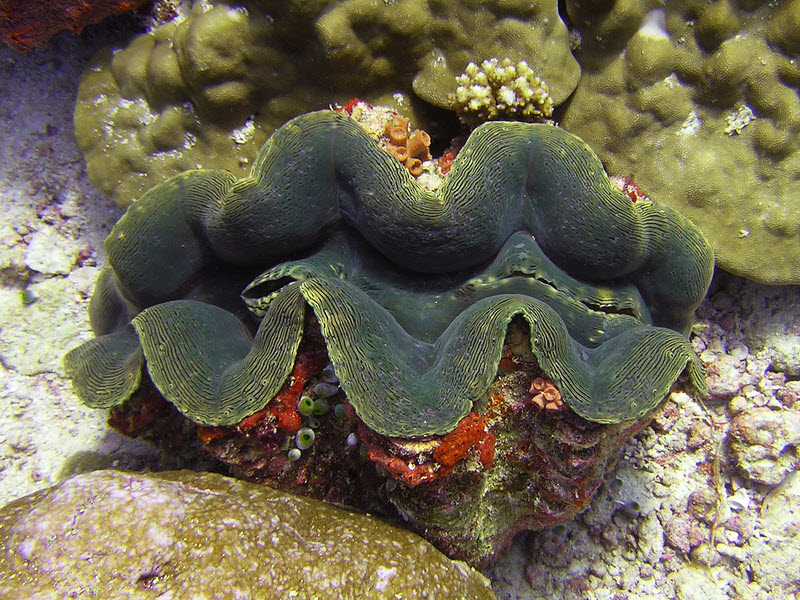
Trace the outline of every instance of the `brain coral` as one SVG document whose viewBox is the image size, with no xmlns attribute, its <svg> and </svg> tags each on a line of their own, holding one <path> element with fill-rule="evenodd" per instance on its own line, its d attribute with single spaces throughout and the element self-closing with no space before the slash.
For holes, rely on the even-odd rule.
<svg viewBox="0 0 800 600">
<path fill-rule="evenodd" d="M 701 391 L 705 384 L 702 369 L 684 334 L 710 280 L 714 259 L 704 237 L 688 220 L 664 206 L 645 201 L 633 203 L 611 185 L 597 157 L 579 138 L 550 125 L 497 122 L 484 124 L 472 133 L 437 193 L 425 192 L 394 158 L 382 150 L 346 115 L 321 111 L 298 117 L 275 132 L 258 155 L 249 177 L 238 179 L 226 171 L 193 170 L 156 186 L 128 209 L 105 241 L 110 267 L 101 274 L 89 311 L 96 338 L 67 354 L 65 365 L 81 398 L 90 406 L 107 407 L 124 403 L 141 384 L 143 366 L 162 395 L 190 419 L 202 424 L 231 425 L 264 408 L 289 377 L 302 336 L 306 306 L 317 318 L 337 377 L 358 417 L 376 434 L 409 438 L 452 432 L 490 385 L 498 368 L 506 327 L 516 314 L 529 324 L 529 348 L 574 413 L 597 423 L 617 423 L 639 418 L 658 404 L 684 369 Z M 243 300 L 260 323 L 253 323 L 237 296 L 244 287 Z"/>
<path fill-rule="evenodd" d="M 387 103 L 395 92 L 412 92 L 436 106 L 447 107 L 447 95 L 455 90 L 455 77 L 476 57 L 507 56 L 516 61 L 524 60 L 547 81 L 554 104 L 562 103 L 576 86 L 580 71 L 569 49 L 567 29 L 558 16 L 556 0 L 532 3 L 519 1 L 445 2 L 441 0 L 397 0 L 389 3 L 366 0 L 297 1 L 239 0 L 235 4 L 218 1 L 196 2 L 187 18 L 170 22 L 132 40 L 124 49 L 106 50 L 97 56 L 81 80 L 75 112 L 76 140 L 86 158 L 89 177 L 96 186 L 125 206 L 155 184 L 185 170 L 202 167 L 225 169 L 240 177 L 246 174 L 256 152 L 273 130 L 292 116 L 357 96 L 375 102 Z"/>
<path fill-rule="evenodd" d="M 721 268 L 760 282 L 800 284 L 800 137 L 800 1 L 762 2 L 688 0 L 665 3 L 655 0 L 608 0 L 601 2 L 570 0 L 565 4 L 570 20 L 583 37 L 577 54 L 582 70 L 581 81 L 560 124 L 585 139 L 596 151 L 610 172 L 622 175 L 635 174 L 637 182 L 654 200 L 665 203 L 692 219 L 709 238 Z"/>
</svg>

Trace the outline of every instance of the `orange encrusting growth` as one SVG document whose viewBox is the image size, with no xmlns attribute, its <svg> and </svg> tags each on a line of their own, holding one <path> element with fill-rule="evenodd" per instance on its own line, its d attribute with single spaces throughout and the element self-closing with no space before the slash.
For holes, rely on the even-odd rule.
<svg viewBox="0 0 800 600">
<path fill-rule="evenodd" d="M 453 469 L 457 462 L 468 457 L 472 448 L 478 448 L 479 459 L 485 470 L 490 467 L 494 458 L 495 440 L 494 435 L 486 431 L 484 419 L 474 411 L 461 420 L 454 430 L 444 436 L 433 454 L 433 459 L 442 465 L 443 471 L 448 472 Z"/>
<path fill-rule="evenodd" d="M 34 48 L 43 47 L 50 38 L 67 28 L 79 34 L 86 26 L 97 23 L 113 14 L 123 13 L 147 4 L 152 0 L 1 0 L 0 5 L 0 39 L 18 52 L 26 52 Z"/>
<path fill-rule="evenodd" d="M 282 388 L 270 403 L 269 410 L 278 420 L 280 428 L 290 434 L 295 434 L 301 426 L 301 416 L 297 410 L 299 399 L 306 384 L 311 377 L 323 369 L 328 360 L 323 353 L 299 355 L 291 374 Z"/>
<path fill-rule="evenodd" d="M 431 141 L 430 135 L 419 129 L 410 130 L 410 119 L 396 115 L 386 124 L 383 134 L 386 139 L 385 149 L 405 166 L 413 176 L 418 177 L 423 171 L 423 161 L 431 160 L 431 155 L 429 150 Z"/>
<path fill-rule="evenodd" d="M 395 479 L 403 482 L 410 487 L 415 487 L 421 483 L 435 480 L 438 474 L 433 467 L 429 463 L 415 464 L 412 462 L 408 462 L 398 457 L 389 456 L 384 449 L 378 446 L 371 446 L 367 453 L 367 459 L 379 466 L 383 468 Z"/>
<path fill-rule="evenodd" d="M 530 401 L 540 409 L 553 410 L 558 410 L 565 406 L 560 393 L 553 381 L 545 377 L 538 377 L 533 380 L 529 389 L 529 393 L 534 394 Z"/>
<path fill-rule="evenodd" d="M 240 432 L 244 433 L 256 428 L 271 414 L 277 421 L 278 427 L 290 435 L 297 433 L 303 420 L 297 409 L 299 399 L 305 386 L 312 376 L 320 372 L 327 363 L 327 356 L 323 353 L 300 354 L 290 375 L 277 395 L 272 399 L 267 407 L 243 419 L 234 427 Z M 201 440 L 205 443 L 227 436 L 233 427 L 221 426 L 199 426 L 197 432 Z"/>
<path fill-rule="evenodd" d="M 359 439 L 367 446 L 366 458 L 381 468 L 393 479 L 404 483 L 410 487 L 416 487 L 422 483 L 431 482 L 452 472 L 458 463 L 472 455 L 476 455 L 484 471 L 493 465 L 495 449 L 495 436 L 486 430 L 486 422 L 478 413 L 473 412 L 459 422 L 454 430 L 442 437 L 431 456 L 427 451 L 423 451 L 414 456 L 414 451 L 409 452 L 402 442 L 395 447 L 390 440 L 376 434 L 359 421 L 356 433 Z M 357 419 L 356 415 L 352 414 L 351 419 Z"/>
</svg>

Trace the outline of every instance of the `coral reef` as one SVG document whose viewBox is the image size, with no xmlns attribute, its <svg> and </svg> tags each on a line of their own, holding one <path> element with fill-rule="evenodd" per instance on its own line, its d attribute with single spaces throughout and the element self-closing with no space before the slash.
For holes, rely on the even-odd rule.
<svg viewBox="0 0 800 600">
<path fill-rule="evenodd" d="M 634 202 L 610 183 L 597 159 L 581 140 L 549 124 L 487 123 L 473 131 L 436 194 L 426 191 L 349 116 L 327 110 L 298 117 L 277 131 L 257 158 L 251 177 L 238 181 L 225 171 L 192 171 L 157 186 L 129 208 L 105 242 L 110 266 L 100 275 L 89 311 L 96 338 L 68 353 L 64 363 L 79 395 L 92 407 L 116 407 L 114 420 L 130 432 L 160 426 L 164 412 L 201 425 L 195 433 L 216 455 L 254 477 L 274 482 L 299 468 L 308 492 L 332 499 L 343 487 L 358 495 L 373 483 L 351 473 L 357 447 L 399 485 L 386 493 L 403 516 L 442 547 L 474 562 L 488 559 L 518 527 L 539 526 L 570 517 L 589 500 L 621 441 L 640 428 L 683 372 L 703 392 L 706 376 L 684 334 L 710 279 L 714 259 L 702 235 L 678 213 L 645 200 Z M 470 480 L 484 480 L 488 489 L 506 484 L 513 475 L 522 491 L 508 497 L 515 506 L 497 510 L 494 493 L 482 502 Z M 516 361 L 526 365 L 505 388 L 497 375 Z M 171 405 L 152 406 L 151 382 Z M 515 348 L 503 339 L 515 327 Z M 461 517 L 445 517 L 457 505 Z M 456 469 L 459 484 L 447 478 Z"/>
<path fill-rule="evenodd" d="M 49 39 L 61 31 L 70 30 L 79 33 L 87 26 L 99 22 L 111 15 L 127 12 L 147 4 L 151 0 L 1 0 L 0 5 L 0 40 L 19 52 L 26 52 L 34 48 L 43 47 Z"/>
<path fill-rule="evenodd" d="M 179 600 L 209 595 L 217 597 L 288 598 L 419 598 L 442 597 L 494 599 L 488 580 L 462 563 L 451 561 L 418 536 L 366 515 L 350 513 L 327 504 L 212 474 L 199 474 L 186 471 L 145 475 L 105 470 L 72 478 L 53 488 L 17 500 L 0 511 L 0 595 L 5 598 L 54 597 L 172 598 Z"/>
<path fill-rule="evenodd" d="M 720 268 L 763 283 L 800 284 L 800 186 L 795 175 L 800 168 L 800 71 L 798 65 L 800 1 L 743 3 L 735 0 L 663 2 L 656 0 L 619 0 L 600 2 L 566 1 L 567 14 L 582 39 L 576 55 L 582 67 L 581 79 L 560 124 L 580 136 L 595 149 L 610 173 L 636 176 L 637 183 L 658 202 L 665 203 L 693 220 L 710 240 Z"/>
<path fill-rule="evenodd" d="M 583 600 L 590 598 L 765 600 L 797 597 L 800 548 L 797 508 L 800 504 L 800 478 L 791 474 L 775 487 L 745 477 L 730 452 L 730 419 L 758 407 L 770 407 L 773 419 L 788 419 L 800 409 L 800 286 L 766 286 L 718 272 L 710 293 L 697 312 L 693 338 L 697 350 L 710 372 L 715 399 L 703 400 L 717 424 L 712 425 L 702 404 L 682 393 L 673 393 L 655 414 L 655 420 L 620 449 L 620 460 L 588 507 L 570 521 L 517 537 L 510 550 L 486 573 L 501 600 Z M 154 470 L 158 468 L 158 453 L 146 443 L 125 438 L 105 425 L 107 411 L 85 408 L 73 394 L 60 362 L 65 351 L 92 337 L 86 318 L 88 298 L 101 265 L 107 264 L 101 244 L 121 212 L 89 184 L 71 129 L 77 81 L 94 48 L 110 43 L 117 32 L 102 27 L 87 36 L 59 35 L 43 50 L 21 55 L 0 45 L 0 81 L 3 115 L 0 123 L 6 143 L 0 149 L 0 184 L 4 213 L 0 236 L 3 276 L 0 307 L 0 404 L 0 505 L 58 482 L 67 474 L 105 467 Z M 768 463 L 747 450 L 738 453 L 742 466 L 760 478 L 759 468 Z M 329 451 L 325 431 L 318 427 L 315 443 L 302 457 Z M 714 514 L 703 508 L 713 490 L 720 516 L 711 541 Z M 472 447 L 450 477 L 478 461 L 478 450 Z M 21 303 L 22 286 L 38 298 L 31 305 Z M 342 413 L 336 398 L 329 403 L 332 417 Z M 286 473 L 302 477 L 303 460 Z M 191 469 L 209 468 L 196 454 Z M 502 449 L 496 452 L 492 468 L 502 462 Z M 720 464 L 719 480 L 714 481 L 713 464 Z M 358 441 L 352 454 L 366 453 Z M 251 428 L 249 440 L 258 440 Z"/>
<path fill-rule="evenodd" d="M 491 120 L 543 121 L 551 116 L 553 111 L 553 103 L 546 84 L 530 68 L 524 60 L 514 65 L 508 57 L 500 61 L 496 58 L 483 60 L 480 67 L 471 61 L 467 66 L 464 73 L 456 78 L 457 87 L 455 92 L 449 96 L 450 105 L 464 122 L 474 125 Z"/>
<path fill-rule="evenodd" d="M 242 0 L 235 9 L 222 2 L 196 2 L 188 17 L 180 17 L 132 40 L 126 48 L 106 51 L 96 57 L 82 79 L 75 111 L 76 140 L 86 157 L 89 176 L 96 186 L 124 207 L 155 184 L 185 170 L 201 167 L 230 170 L 236 177 L 245 175 L 253 158 L 272 131 L 297 114 L 323 108 L 356 95 L 373 103 L 390 104 L 398 91 L 410 96 L 413 87 L 416 95 L 437 106 L 447 107 L 447 95 L 455 90 L 455 78 L 475 56 L 508 56 L 515 61 L 524 60 L 547 81 L 555 104 L 563 102 L 576 86 L 580 71 L 569 49 L 567 30 L 557 13 L 557 2 L 443 2 L 439 0 L 400 0 L 386 3 L 369 0 L 339 0 L 328 2 Z M 406 101 L 402 111 L 407 114 L 415 107 Z"/>
</svg>

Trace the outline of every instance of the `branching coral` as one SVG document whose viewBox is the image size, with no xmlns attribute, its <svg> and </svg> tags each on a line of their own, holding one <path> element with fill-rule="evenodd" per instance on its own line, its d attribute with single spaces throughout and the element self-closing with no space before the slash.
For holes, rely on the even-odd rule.
<svg viewBox="0 0 800 600">
<path fill-rule="evenodd" d="M 473 124 L 502 119 L 528 121 L 542 121 L 550 117 L 553 111 L 553 102 L 546 83 L 533 72 L 525 61 L 514 64 L 507 57 L 500 62 L 496 57 L 482 61 L 480 67 L 472 62 L 468 64 L 464 73 L 456 78 L 457 88 L 449 97 L 451 106 L 465 122 Z"/>
</svg>

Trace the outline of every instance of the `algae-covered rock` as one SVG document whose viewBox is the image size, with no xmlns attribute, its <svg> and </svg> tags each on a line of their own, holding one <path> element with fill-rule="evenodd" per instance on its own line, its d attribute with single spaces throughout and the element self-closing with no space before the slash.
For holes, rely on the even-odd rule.
<svg viewBox="0 0 800 600">
<path fill-rule="evenodd" d="M 800 464 L 800 413 L 795 409 L 776 411 L 766 407 L 756 407 L 737 414 L 732 421 L 730 448 L 736 466 L 747 478 L 766 485 L 778 485 L 790 473 L 795 472 Z"/>
<path fill-rule="evenodd" d="M 800 1 L 754 2 L 689 0 L 665 3 L 654 0 L 609 0 L 602 2 L 571 0 L 566 3 L 568 16 L 582 38 L 577 55 L 583 75 L 560 124 L 585 139 L 597 152 L 610 174 L 632 176 L 646 193 L 689 217 L 709 237 L 720 268 L 763 283 L 800 283 L 800 162 L 800 70 L 798 64 Z"/>
<path fill-rule="evenodd" d="M 780 485 L 771 489 L 765 498 L 759 516 L 761 527 L 760 535 L 751 537 L 747 561 L 748 567 L 752 568 L 754 579 L 773 595 L 778 594 L 791 598 L 795 591 L 800 570 L 800 476 L 796 470 L 786 477 Z"/>
<path fill-rule="evenodd" d="M 437 0 L 278 2 L 267 0 L 242 0 L 234 2 L 196 2 L 189 15 L 134 38 L 124 49 L 110 49 L 98 54 L 82 78 L 75 113 L 76 139 L 86 158 L 90 180 L 124 207 L 146 190 L 176 173 L 197 167 L 227 169 L 237 176 L 245 175 L 256 152 L 273 130 L 295 115 L 358 96 L 371 101 L 385 101 L 398 91 L 410 96 L 412 88 L 426 101 L 446 108 L 448 94 L 455 91 L 455 78 L 470 61 L 496 56 L 526 61 L 547 83 L 555 105 L 564 101 L 576 85 L 580 70 L 570 52 L 566 27 L 558 16 L 555 0 L 540 2 L 442 2 Z"/>
<path fill-rule="evenodd" d="M 239 181 L 224 171 L 193 171 L 169 180 L 132 205 L 105 241 L 111 267 L 101 277 L 91 305 L 92 325 L 98 337 L 67 355 L 65 365 L 82 399 L 93 407 L 123 404 L 137 388 L 143 364 L 158 390 L 188 418 L 206 425 L 231 425 L 264 408 L 289 377 L 303 332 L 306 309 L 314 310 L 336 373 L 360 419 L 382 435 L 410 437 L 449 433 L 486 391 L 500 362 L 503 334 L 514 315 L 521 315 L 531 327 L 529 346 L 572 410 L 592 422 L 613 423 L 640 418 L 657 405 L 685 369 L 699 390 L 705 387 L 703 369 L 684 335 L 710 280 L 713 259 L 704 238 L 688 221 L 668 208 L 645 201 L 634 203 L 611 185 L 595 155 L 577 138 L 549 124 L 486 123 L 472 134 L 437 193 L 427 192 L 346 115 L 320 111 L 296 118 L 275 133 L 258 157 L 250 177 Z M 247 285 L 243 298 L 260 323 L 252 324 L 234 298 Z"/>
<path fill-rule="evenodd" d="M 539 529 L 572 519 L 587 506 L 617 458 L 621 446 L 650 422 L 653 413 L 620 424 L 600 424 L 587 421 L 570 409 L 529 348 L 530 329 L 522 318 L 513 319 L 504 338 L 501 363 L 486 393 L 450 433 L 419 438 L 388 437 L 377 433 L 355 414 L 330 365 L 318 324 L 310 314 L 291 376 L 268 407 L 231 426 L 198 426 L 173 408 L 162 397 L 151 390 L 111 409 L 109 423 L 121 432 L 153 443 L 172 466 L 194 465 L 199 456 L 219 459 L 220 467 L 248 481 L 398 519 L 451 557 L 476 565 L 487 565 L 500 556 L 520 529 Z"/>
<path fill-rule="evenodd" d="M 111 471 L 100 471 L 72 478 L 59 485 L 15 501 L 0 510 L 0 598 L 78 597 L 155 599 L 168 597 L 177 600 L 202 597 L 280 599 L 343 598 L 494 598 L 488 580 L 462 563 L 451 561 L 418 536 L 364 514 L 356 514 L 310 499 L 293 496 L 268 488 L 208 473 L 172 472 L 146 475 Z"/>
</svg>

